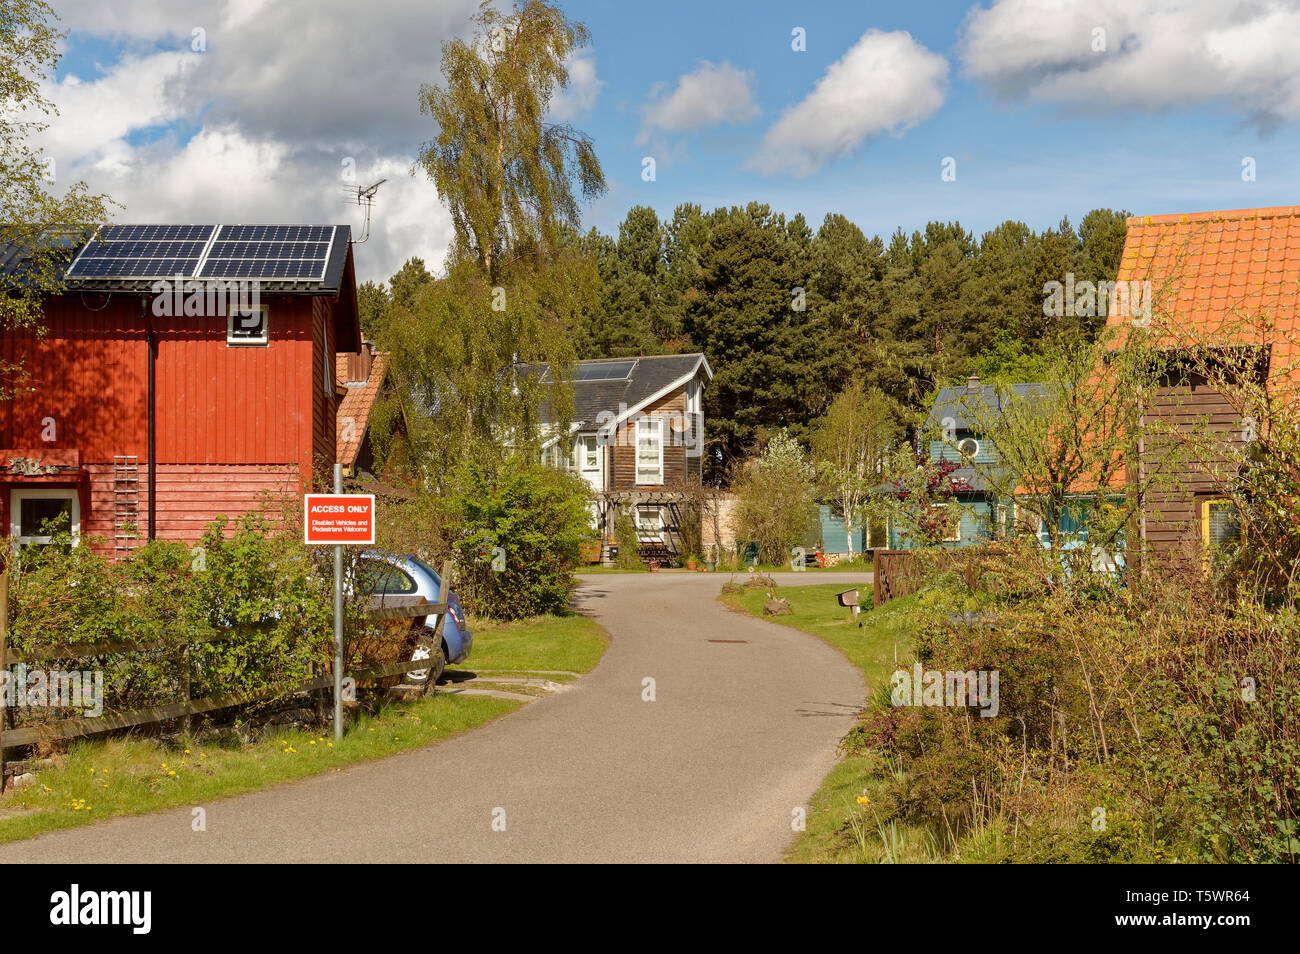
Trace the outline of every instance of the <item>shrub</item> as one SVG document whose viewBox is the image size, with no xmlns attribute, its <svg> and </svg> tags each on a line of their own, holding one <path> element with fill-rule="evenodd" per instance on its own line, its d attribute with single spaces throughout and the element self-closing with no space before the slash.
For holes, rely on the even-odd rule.
<svg viewBox="0 0 1300 954">
<path fill-rule="evenodd" d="M 621 569 L 642 569 L 645 565 L 639 554 L 639 540 L 634 519 L 631 513 L 620 511 L 615 521 L 614 535 L 618 548 L 618 554 L 615 562 Z"/>
<path fill-rule="evenodd" d="M 797 544 L 808 530 L 813 517 L 816 492 L 814 467 L 797 441 L 783 429 L 774 436 L 760 455 L 747 463 L 734 487 L 739 503 L 737 514 L 741 538 L 757 540 L 762 562 L 778 566 L 788 562 L 791 548 Z"/>
<path fill-rule="evenodd" d="M 459 524 L 459 536 L 454 546 L 459 570 L 460 596 L 470 610 L 495 619 L 509 620 L 564 610 L 575 584 L 572 572 L 577 563 L 580 543 L 589 532 L 588 490 L 581 478 L 515 457 L 508 460 L 494 474 L 477 465 L 469 465 L 458 475 L 456 492 L 449 501 L 449 511 Z M 500 547 L 504 552 L 504 567 L 494 568 L 494 549 Z"/>
<path fill-rule="evenodd" d="M 261 517 L 252 514 L 230 529 L 223 517 L 209 527 L 195 551 L 175 541 L 150 541 L 124 561 L 111 561 L 87 546 L 71 547 L 64 539 L 51 546 L 26 548 L 11 566 L 10 642 L 19 651 L 36 652 L 71 643 L 98 645 L 162 645 L 147 651 L 121 651 L 90 658 L 48 659 L 35 664 L 44 669 L 103 670 L 106 711 L 118 711 L 177 702 L 188 676 L 192 698 L 253 691 L 279 693 L 305 679 L 314 662 L 327 660 L 332 617 L 328 578 L 316 572 L 304 546 L 294 539 L 275 535 Z M 31 711 L 27 718 L 51 714 Z"/>
</svg>

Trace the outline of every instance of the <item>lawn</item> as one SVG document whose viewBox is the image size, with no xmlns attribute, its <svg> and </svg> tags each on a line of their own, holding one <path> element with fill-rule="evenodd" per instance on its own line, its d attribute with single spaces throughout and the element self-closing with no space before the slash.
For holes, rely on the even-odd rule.
<svg viewBox="0 0 1300 954">
<path fill-rule="evenodd" d="M 826 778 L 809 803 L 806 830 L 795 838 L 786 855 L 786 861 L 801 863 L 929 860 L 929 848 L 915 831 L 905 828 L 877 826 L 870 804 L 884 784 L 881 774 L 889 769 L 870 758 L 853 756 L 842 759 Z M 875 610 L 867 609 L 860 614 L 860 627 L 849 620 L 849 611 L 837 605 L 836 594 L 848 587 L 842 584 L 779 587 L 776 595 L 789 599 L 792 615 L 783 617 L 762 617 L 765 591 L 756 589 L 740 594 L 724 594 L 719 599 L 735 609 L 810 633 L 839 649 L 865 675 L 869 693 L 886 684 L 898 661 L 905 663 L 910 659 L 912 614 L 917 604 L 918 596 L 892 601 Z M 870 602 L 870 585 L 860 586 L 860 597 Z"/>
<path fill-rule="evenodd" d="M 522 706 L 520 701 L 483 696 L 438 693 L 410 702 L 385 702 L 375 714 L 362 714 L 337 744 L 327 727 L 314 732 L 294 729 L 272 730 L 253 743 L 221 745 L 185 740 L 170 743 L 151 739 L 84 740 L 73 744 L 37 772 L 34 786 L 6 791 L 0 799 L 0 843 L 27 838 L 49 831 L 89 824 L 107 817 L 145 813 L 250 792 L 278 782 L 294 780 L 433 743 L 485 724 Z M 573 613 L 504 624 L 475 621 L 472 655 L 460 668 L 523 673 L 557 670 L 584 674 L 594 668 L 608 644 L 604 632 L 595 622 Z"/>
<path fill-rule="evenodd" d="M 766 598 L 764 589 L 751 589 L 742 594 L 720 596 L 724 603 L 753 615 L 796 628 L 816 636 L 836 647 L 864 673 L 870 687 L 886 681 L 895 668 L 896 660 L 907 661 L 910 650 L 910 611 L 915 605 L 915 597 L 889 602 L 877 610 L 866 609 L 859 615 L 860 627 L 849 619 L 849 610 L 837 605 L 836 594 L 848 588 L 846 583 L 778 587 L 776 595 L 789 600 L 793 614 L 785 617 L 763 617 L 762 608 Z M 859 597 L 869 605 L 871 600 L 871 583 L 859 585 Z"/>
<path fill-rule="evenodd" d="M 474 638 L 470 659 L 452 668 L 464 670 L 520 673 L 561 672 L 587 673 L 596 666 L 608 645 L 607 635 L 600 626 L 586 617 L 573 613 L 511 623 L 499 623 L 483 620 L 470 620 Z"/>
</svg>

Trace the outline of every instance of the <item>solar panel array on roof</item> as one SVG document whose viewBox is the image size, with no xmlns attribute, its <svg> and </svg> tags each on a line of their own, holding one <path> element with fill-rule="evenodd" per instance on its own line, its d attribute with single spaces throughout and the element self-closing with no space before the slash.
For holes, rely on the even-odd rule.
<svg viewBox="0 0 1300 954">
<path fill-rule="evenodd" d="M 103 229 L 97 239 L 88 242 L 74 260 L 67 273 L 69 278 L 132 279 L 167 279 L 178 275 L 192 276 L 216 227 L 209 225 L 147 225 L 143 226 L 109 226 Z"/>
<path fill-rule="evenodd" d="M 66 275 L 70 279 L 124 281 L 188 278 L 282 282 L 324 282 L 338 231 L 335 226 L 259 225 L 131 225 L 106 227 L 76 255 Z"/>
<path fill-rule="evenodd" d="M 635 361 L 617 361 L 586 364 L 580 364 L 574 380 L 585 381 L 622 380 L 627 378 L 635 365 Z"/>
<path fill-rule="evenodd" d="M 328 261 L 336 228 L 329 226 L 222 226 L 197 274 L 200 278 L 322 281 Z"/>
</svg>

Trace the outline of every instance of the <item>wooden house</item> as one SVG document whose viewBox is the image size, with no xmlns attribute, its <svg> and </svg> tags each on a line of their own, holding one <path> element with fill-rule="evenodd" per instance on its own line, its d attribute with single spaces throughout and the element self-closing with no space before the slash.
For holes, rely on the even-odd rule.
<svg viewBox="0 0 1300 954">
<path fill-rule="evenodd" d="M 689 354 L 581 361 L 576 365 L 572 383 L 574 398 L 573 422 L 567 432 L 552 434 L 544 444 L 543 461 L 576 473 L 590 484 L 593 496 L 593 529 L 601 535 L 605 557 L 614 541 L 614 526 L 620 511 L 634 516 L 643 557 L 672 562 L 689 555 L 682 552 L 682 534 L 688 485 L 700 480 L 704 439 L 703 394 L 714 374 L 704 354 Z"/>
<path fill-rule="evenodd" d="M 1185 358 L 1189 348 L 1204 349 L 1208 342 L 1236 372 L 1255 376 L 1273 392 L 1294 394 L 1297 329 L 1300 324 L 1300 206 L 1129 217 L 1126 244 L 1116 283 L 1130 288 L 1129 299 L 1155 299 L 1158 315 L 1112 309 L 1107 324 L 1122 336 L 1135 321 L 1149 323 L 1155 346 L 1165 354 L 1159 387 L 1140 413 L 1166 422 L 1175 435 L 1204 427 L 1215 433 L 1222 449 L 1249 444 L 1251 425 Z M 1223 493 L 1222 479 L 1210 473 L 1219 461 L 1201 460 L 1192 463 L 1184 456 L 1172 481 L 1147 496 L 1136 529 L 1148 553 L 1166 555 L 1202 544 L 1231 544 L 1238 534 L 1235 508 Z M 1149 447 L 1138 452 L 1138 468 L 1158 467 L 1158 449 Z M 1272 327 L 1262 331 L 1249 320 L 1260 315 L 1268 317 Z"/>
<path fill-rule="evenodd" d="M 335 355 L 360 350 L 352 248 L 348 226 L 118 226 L 111 226 L 70 250 L 65 292 L 44 302 L 43 330 L 4 328 L 0 344 L 3 359 L 24 369 L 15 397 L 0 403 L 0 517 L 14 544 L 43 542 L 41 526 L 47 518 L 65 516 L 74 535 L 102 539 L 96 544 L 121 556 L 153 537 L 195 541 L 218 514 L 235 517 L 262 504 L 265 493 L 298 495 L 336 456 L 336 408 L 340 395 Z M 0 250 L 0 267 L 21 273 L 22 250 Z"/>
<path fill-rule="evenodd" d="M 955 465 L 948 479 L 956 490 L 955 503 L 960 512 L 943 544 L 947 547 L 966 546 L 982 543 L 1008 532 L 1015 518 L 1015 502 L 1013 498 L 1002 499 L 985 476 L 999 465 L 999 457 L 993 437 L 980 431 L 979 419 L 987 420 L 1001 412 L 1003 395 L 996 386 L 984 384 L 973 374 L 964 385 L 940 387 L 918 439 L 926 445 L 920 449 L 929 460 Z M 1009 394 L 1012 400 L 1023 400 L 1041 392 L 1042 385 L 1034 382 L 1010 385 Z M 890 549 L 903 549 L 912 545 L 904 529 L 891 522 L 887 534 Z"/>
</svg>

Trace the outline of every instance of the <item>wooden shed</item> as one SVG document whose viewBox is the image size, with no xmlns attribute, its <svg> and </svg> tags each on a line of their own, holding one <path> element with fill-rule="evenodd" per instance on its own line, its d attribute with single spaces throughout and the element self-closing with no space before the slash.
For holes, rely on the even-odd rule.
<svg viewBox="0 0 1300 954">
<path fill-rule="evenodd" d="M 348 226 L 111 226 L 72 252 L 65 293 L 45 302 L 43 331 L 4 329 L 0 355 L 25 369 L 20 391 L 0 408 L 0 521 L 14 542 L 38 542 L 41 521 L 65 513 L 75 535 L 102 539 L 97 545 L 124 555 L 152 536 L 193 541 L 218 514 L 234 517 L 258 506 L 261 492 L 300 494 L 315 470 L 335 460 L 335 414 L 341 391 L 335 370 L 337 353 L 360 350 L 351 242 Z"/>
<path fill-rule="evenodd" d="M 1204 365 L 1186 360 L 1187 348 L 1213 343 L 1211 350 L 1237 374 L 1250 375 L 1277 393 L 1293 389 L 1300 305 L 1300 206 L 1131 217 L 1116 286 L 1129 288 L 1129 301 L 1156 298 L 1159 312 L 1151 326 L 1166 354 L 1160 387 L 1140 412 L 1170 423 L 1175 434 L 1205 427 L 1215 433 L 1225 460 L 1228 448 L 1248 443 L 1251 431 L 1238 410 L 1196 370 Z M 1211 459 L 1179 464 L 1173 484 L 1149 495 L 1139 519 L 1138 534 L 1152 554 L 1169 553 L 1201 544 L 1231 542 L 1236 512 L 1209 470 L 1222 462 Z M 1107 324 L 1121 333 L 1134 321 L 1152 321 L 1151 316 L 1112 308 Z M 1161 448 L 1147 446 L 1139 454 L 1139 467 L 1155 467 Z M 1266 315 L 1272 326 L 1260 336 L 1259 325 L 1246 330 L 1252 317 Z"/>
</svg>

